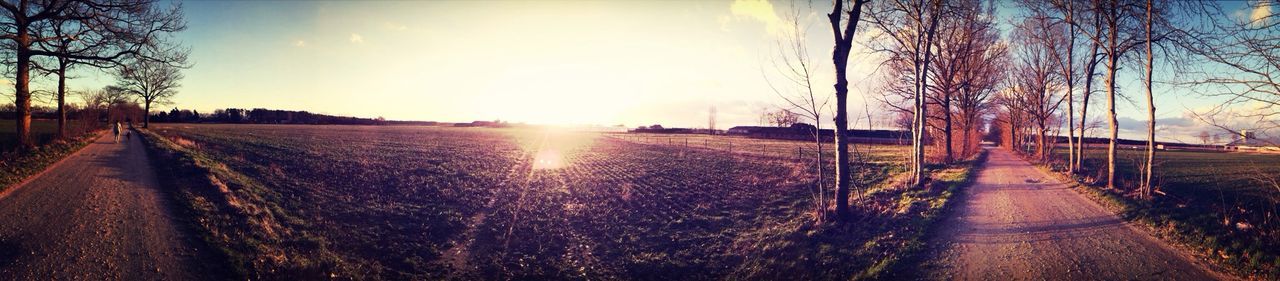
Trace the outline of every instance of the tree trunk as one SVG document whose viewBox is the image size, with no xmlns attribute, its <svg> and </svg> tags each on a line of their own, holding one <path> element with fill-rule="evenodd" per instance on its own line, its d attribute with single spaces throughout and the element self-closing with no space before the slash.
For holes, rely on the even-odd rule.
<svg viewBox="0 0 1280 281">
<path fill-rule="evenodd" d="M 965 119 L 967 119 L 963 121 L 964 129 L 963 128 L 962 150 L 961 152 L 963 157 L 969 157 L 971 150 L 971 142 L 970 138 L 971 138 L 972 123 L 967 116 Z"/>
<path fill-rule="evenodd" d="M 66 133 L 67 113 L 65 107 L 66 83 L 66 76 L 67 64 L 64 58 L 59 60 L 58 77 L 57 102 L 57 121 L 58 125 L 57 134 L 58 138 L 65 138 L 67 134 Z"/>
<path fill-rule="evenodd" d="M 924 179 L 923 166 L 924 142 L 924 135 L 927 110 L 924 100 L 923 87 L 919 87 L 916 91 L 915 110 L 916 111 L 914 119 L 913 128 L 914 133 L 913 138 L 913 150 L 912 159 L 913 167 L 912 176 L 913 182 L 917 188 L 922 187 Z"/>
<path fill-rule="evenodd" d="M 930 24 L 927 30 L 925 40 L 919 46 L 923 46 L 924 57 L 917 78 L 919 80 L 919 87 L 917 91 L 917 97 L 918 133 L 916 143 L 917 148 L 915 152 L 916 170 L 914 171 L 915 183 L 915 188 L 923 188 L 925 182 L 924 159 L 925 149 L 924 145 L 925 135 L 927 128 L 927 102 L 925 99 L 927 88 L 927 80 L 928 70 L 932 56 L 931 48 L 932 50 L 934 36 L 938 22 L 938 11 L 930 11 L 934 14 L 931 15 Z M 927 13 L 921 13 L 921 19 L 923 22 L 923 16 Z M 921 9 L 924 9 L 923 4 Z"/>
<path fill-rule="evenodd" d="M 836 91 L 837 105 L 834 119 L 836 130 L 835 138 L 836 146 L 836 214 L 838 219 L 844 219 L 848 214 L 849 188 L 851 184 L 851 179 L 849 163 L 847 129 L 847 97 L 848 93 L 847 64 L 850 51 L 852 47 L 852 39 L 859 21 L 864 0 L 853 0 L 854 5 L 848 13 L 849 19 L 842 35 L 840 25 L 843 12 L 843 0 L 834 0 L 834 8 L 828 16 L 835 39 L 835 45 L 833 49 L 833 61 L 836 72 L 836 82 L 834 86 Z"/>
<path fill-rule="evenodd" d="M 1068 172 L 1073 174 L 1075 171 L 1075 159 L 1076 155 L 1075 150 L 1074 118 L 1073 95 L 1073 88 L 1072 83 L 1068 83 L 1067 99 L 1068 109 L 1067 108 L 1068 115 L 1068 119 L 1066 123 L 1068 124 L 1068 148 L 1069 146 L 1068 155 Z"/>
<path fill-rule="evenodd" d="M 1083 94 L 1079 129 L 1080 131 L 1078 144 L 1080 148 L 1076 150 L 1077 155 L 1075 164 L 1078 170 L 1083 168 L 1086 147 L 1085 143 L 1088 108 L 1092 91 L 1092 85 L 1098 62 L 1097 57 L 1101 44 L 1094 40 L 1091 44 L 1090 52 L 1086 66 L 1085 73 L 1085 82 Z M 1094 22 L 1095 32 L 1100 32 L 1101 26 L 1101 17 L 1094 16 Z"/>
<path fill-rule="evenodd" d="M 1107 156 L 1107 187 L 1114 189 L 1115 185 L 1116 155 L 1117 151 L 1118 123 L 1116 112 L 1116 102 L 1115 83 L 1117 68 L 1117 58 L 1118 52 L 1116 44 L 1117 36 L 1118 32 L 1113 19 L 1110 27 L 1107 52 L 1107 65 L 1108 71 L 1106 80 L 1108 109 L 1108 116 L 1110 127 L 1110 132 Z"/>
<path fill-rule="evenodd" d="M 1076 33 L 1075 25 L 1068 24 L 1068 33 L 1069 39 L 1066 47 L 1067 51 L 1067 57 L 1064 70 L 1066 79 L 1067 89 L 1067 107 L 1068 119 L 1066 123 L 1068 124 L 1068 160 L 1067 164 L 1069 174 L 1074 174 L 1076 170 L 1076 148 L 1075 144 L 1074 113 L 1074 52 L 1074 45 Z M 1068 3 L 1066 20 L 1070 22 L 1074 20 L 1074 2 Z"/>
<path fill-rule="evenodd" d="M 1085 156 L 1086 125 L 1088 108 L 1092 90 L 1093 75 L 1096 69 L 1096 62 L 1095 58 L 1097 53 L 1098 46 L 1095 44 L 1092 48 L 1091 54 L 1089 57 L 1090 63 L 1086 66 L 1085 83 L 1082 95 L 1082 100 L 1080 113 L 1078 141 L 1076 143 L 1079 147 L 1075 151 L 1076 155 L 1074 164 L 1077 171 L 1083 169 L 1083 164 Z"/>
<path fill-rule="evenodd" d="M 1152 0 L 1147 0 L 1146 14 L 1147 18 L 1146 27 L 1146 95 L 1148 108 L 1149 126 L 1147 149 L 1146 170 L 1143 176 L 1143 185 L 1142 196 L 1146 198 L 1150 198 L 1153 190 L 1152 181 L 1155 147 L 1155 131 L 1156 127 L 1155 110 L 1156 110 L 1153 99 L 1152 83 L 1153 79 L 1153 58 L 1151 37 L 1152 21 Z"/>
<path fill-rule="evenodd" d="M 950 112 L 950 95 L 948 94 L 944 96 L 942 109 L 942 113 L 944 116 L 944 129 L 945 155 L 944 162 L 951 165 L 954 161 L 952 130 L 952 120 Z"/>
<path fill-rule="evenodd" d="M 825 221 L 826 219 L 826 207 L 828 202 L 825 198 L 825 178 L 824 159 L 822 154 L 823 148 L 821 136 L 820 126 L 815 135 L 815 143 L 817 150 L 816 161 L 817 177 L 818 211 L 818 219 Z"/>
<path fill-rule="evenodd" d="M 19 43 L 16 58 L 15 104 L 16 114 L 16 136 L 17 140 L 16 144 L 19 150 L 26 150 L 35 145 L 31 142 L 30 133 L 31 114 L 30 110 L 31 96 L 28 88 L 30 77 L 29 71 L 30 65 L 30 56 L 24 44 Z M 20 40 L 26 37 L 25 31 L 19 35 Z"/>
<path fill-rule="evenodd" d="M 143 128 L 147 128 L 149 127 L 150 107 L 152 100 L 144 100 L 144 120 Z"/>
<path fill-rule="evenodd" d="M 836 175 L 837 177 L 836 208 L 837 215 L 842 218 L 848 213 L 849 188 L 851 184 L 851 180 L 848 149 L 849 141 L 846 133 L 847 129 L 847 82 L 845 69 L 845 65 L 838 65 L 837 92 L 837 107 L 834 121 L 836 130 Z M 848 49 L 845 49 L 846 55 Z"/>
<path fill-rule="evenodd" d="M 1037 134 L 1036 155 L 1039 160 L 1043 163 L 1047 158 L 1047 141 L 1046 136 L 1047 130 L 1046 119 L 1041 119 L 1037 121 Z"/>
</svg>

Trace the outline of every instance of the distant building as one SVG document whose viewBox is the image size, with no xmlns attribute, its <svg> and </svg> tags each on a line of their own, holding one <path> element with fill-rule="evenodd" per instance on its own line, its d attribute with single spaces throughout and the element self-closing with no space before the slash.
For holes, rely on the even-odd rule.
<svg viewBox="0 0 1280 281">
<path fill-rule="evenodd" d="M 1229 143 L 1224 146 L 1226 150 L 1243 151 L 1269 152 L 1280 153 L 1280 142 L 1274 141 L 1263 140 L 1256 138 L 1255 132 L 1246 130 L 1242 130 L 1237 139 Z"/>
<path fill-rule="evenodd" d="M 635 129 L 630 130 L 630 132 L 635 133 L 647 133 L 670 134 L 692 134 L 705 133 L 708 131 L 704 129 L 678 128 L 665 128 L 659 125 L 654 125 L 652 126 L 641 126 Z"/>
<path fill-rule="evenodd" d="M 748 126 L 739 126 L 733 127 L 726 131 L 726 134 L 760 138 L 783 139 L 813 139 L 813 134 L 816 127 L 812 125 L 802 123 L 798 123 L 787 127 Z M 833 136 L 833 131 L 828 129 L 818 131 L 824 136 L 828 137 Z"/>
<path fill-rule="evenodd" d="M 456 123 L 452 126 L 457 127 L 482 127 L 497 128 L 501 128 L 512 127 L 509 123 L 502 121 L 499 120 L 495 121 L 474 121 L 470 123 Z"/>
</svg>

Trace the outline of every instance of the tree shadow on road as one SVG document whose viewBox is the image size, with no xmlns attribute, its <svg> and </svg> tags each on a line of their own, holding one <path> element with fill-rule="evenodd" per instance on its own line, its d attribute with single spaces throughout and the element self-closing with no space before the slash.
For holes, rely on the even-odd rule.
<svg viewBox="0 0 1280 281">
<path fill-rule="evenodd" d="M 10 240 L 6 238 L 0 238 L 0 268 L 4 268 L 7 267 L 16 261 L 22 251 L 21 245 Z"/>
</svg>

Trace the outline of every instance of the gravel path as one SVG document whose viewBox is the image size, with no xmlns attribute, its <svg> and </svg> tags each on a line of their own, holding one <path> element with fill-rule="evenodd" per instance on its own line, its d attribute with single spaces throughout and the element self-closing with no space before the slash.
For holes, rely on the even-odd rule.
<svg viewBox="0 0 1280 281">
<path fill-rule="evenodd" d="M 990 149 L 989 160 L 951 219 L 945 221 L 931 249 L 933 257 L 924 264 L 917 279 L 1011 280 L 1204 280 L 1228 279 L 1222 275 L 1207 270 L 1201 263 L 1125 222 L 1099 205 L 1003 149 Z"/>
<path fill-rule="evenodd" d="M 28 181 L 0 195 L 0 279 L 11 280 L 195 280 L 212 277 L 198 273 L 200 266 L 195 262 L 208 252 L 191 247 L 197 239 L 182 230 L 172 216 L 165 194 L 160 189 L 139 137 L 117 143 L 107 134 Z"/>
</svg>

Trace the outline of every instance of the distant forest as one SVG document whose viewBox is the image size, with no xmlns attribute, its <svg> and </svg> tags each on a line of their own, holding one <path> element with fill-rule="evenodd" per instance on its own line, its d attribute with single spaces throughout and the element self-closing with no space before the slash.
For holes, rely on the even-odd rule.
<svg viewBox="0 0 1280 281">
<path fill-rule="evenodd" d="M 338 125 L 435 125 L 439 123 L 430 121 L 396 121 L 386 120 L 382 117 L 374 118 L 366 118 L 320 114 L 303 111 L 280 110 L 259 108 L 251 109 L 240 109 L 236 108 L 218 109 L 211 113 L 201 113 L 195 110 L 182 110 L 175 108 L 167 112 L 159 112 L 151 115 L 151 122 L 174 123 L 232 123 L 255 124 L 306 124 L 323 125 L 327 124 Z"/>
</svg>

